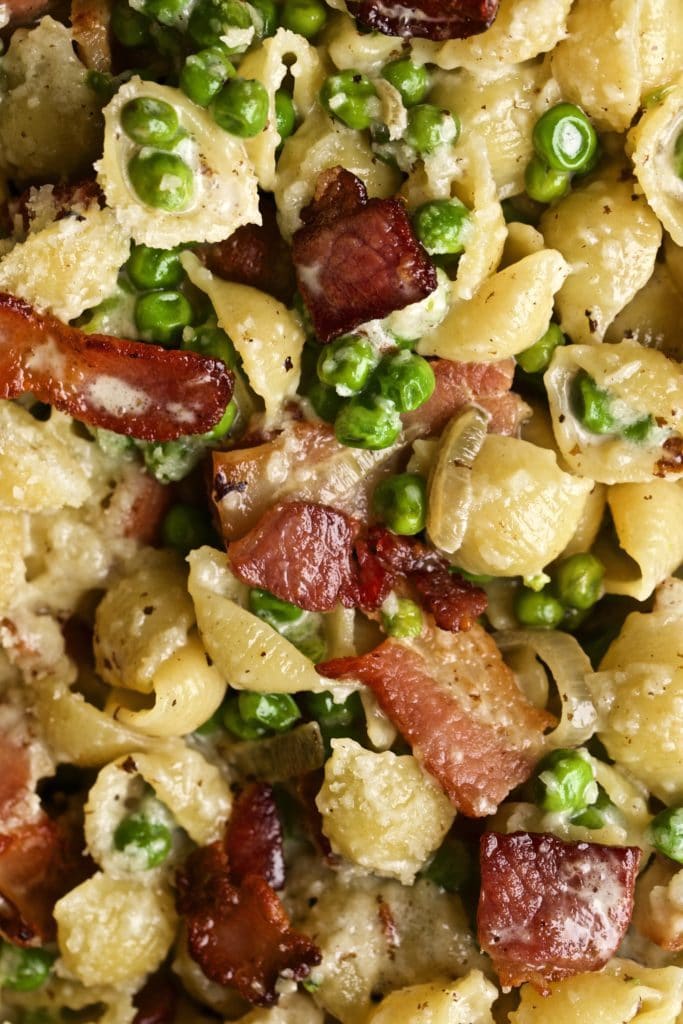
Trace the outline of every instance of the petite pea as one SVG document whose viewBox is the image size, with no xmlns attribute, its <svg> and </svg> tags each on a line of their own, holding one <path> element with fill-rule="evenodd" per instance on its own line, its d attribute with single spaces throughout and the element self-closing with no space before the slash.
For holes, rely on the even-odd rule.
<svg viewBox="0 0 683 1024">
<path fill-rule="evenodd" d="M 399 58 L 387 63 L 382 69 L 382 77 L 392 85 L 400 94 L 405 107 L 411 107 L 422 102 L 425 98 L 430 88 L 430 76 L 425 66 L 416 64 L 409 58 Z"/>
<path fill-rule="evenodd" d="M 339 395 L 348 396 L 359 393 L 366 385 L 378 362 L 374 349 L 367 339 L 358 335 L 350 335 L 339 338 L 322 348 L 317 364 L 318 377 L 323 383 L 335 388 Z"/>
<path fill-rule="evenodd" d="M 196 506 L 180 502 L 170 507 L 162 522 L 161 534 L 164 545 L 185 553 L 209 543 L 212 538 L 212 532 L 210 519 L 204 511 Z"/>
<path fill-rule="evenodd" d="M 193 41 L 200 47 L 211 47 L 217 45 L 222 45 L 221 36 L 230 28 L 248 29 L 253 26 L 247 5 L 240 0 L 199 0 L 192 10 L 188 23 L 188 33 Z"/>
<path fill-rule="evenodd" d="M 134 316 L 136 325 L 141 335 L 156 343 L 171 347 L 179 338 L 183 329 L 191 323 L 193 314 L 191 305 L 181 292 L 172 290 L 149 292 L 140 296 L 136 302 Z"/>
<path fill-rule="evenodd" d="M 204 49 L 187 57 L 180 74 L 179 85 L 186 96 L 199 106 L 206 108 L 228 79 L 235 75 L 235 69 L 224 46 L 216 45 Z"/>
<path fill-rule="evenodd" d="M 530 199 L 540 203 L 548 204 L 562 198 L 567 192 L 570 186 L 571 176 L 569 172 L 555 170 L 548 167 L 538 156 L 534 156 L 526 167 L 525 174 L 525 188 Z"/>
<path fill-rule="evenodd" d="M 278 8 L 273 0 L 250 0 L 250 4 L 257 12 L 261 19 L 261 26 L 259 32 L 259 37 L 264 38 L 273 36 L 277 30 L 279 21 L 279 15 Z"/>
<path fill-rule="evenodd" d="M 336 439 L 345 446 L 369 450 L 380 450 L 390 447 L 398 438 L 402 429 L 400 416 L 394 404 L 387 399 L 377 398 L 354 397 L 343 405 L 336 418 L 334 426 Z"/>
<path fill-rule="evenodd" d="M 246 138 L 257 136 L 265 127 L 268 119 L 269 101 L 267 90 L 259 81 L 244 79 L 236 77 L 228 81 L 217 94 L 211 104 L 211 111 L 215 121 L 224 130 L 239 137 Z"/>
<path fill-rule="evenodd" d="M 653 847 L 659 852 L 679 863 L 683 863 L 683 807 L 671 807 L 662 811 L 655 816 L 648 827 L 648 836 Z"/>
<path fill-rule="evenodd" d="M 514 607 L 515 614 L 521 625 L 531 628 L 554 629 L 561 623 L 564 615 L 564 609 L 561 603 L 545 589 L 540 592 L 535 592 L 526 588 L 521 588 L 516 597 Z"/>
<path fill-rule="evenodd" d="M 274 732 L 286 732 L 301 718 L 299 709 L 295 701 L 288 693 L 257 693 L 245 691 L 239 694 L 238 701 L 239 712 L 244 722 L 262 727 Z"/>
<path fill-rule="evenodd" d="M 5 989 L 16 992 L 29 992 L 40 988 L 47 980 L 50 974 L 55 955 L 42 948 L 21 948 L 3 941 L 0 950 L 0 990 Z"/>
<path fill-rule="evenodd" d="M 238 412 L 238 408 L 235 401 L 231 400 L 228 404 L 222 416 L 212 428 L 199 436 L 204 440 L 211 442 L 220 440 L 228 434 L 234 425 Z"/>
<path fill-rule="evenodd" d="M 261 738 L 266 735 L 268 731 L 266 727 L 255 722 L 246 722 L 240 713 L 238 697 L 233 695 L 224 703 L 222 714 L 222 721 L 225 728 L 237 738 L 244 741 L 251 741 Z"/>
<path fill-rule="evenodd" d="M 337 393 L 336 389 L 326 384 L 319 380 L 315 380 L 311 385 L 308 391 L 307 396 L 312 405 L 314 410 L 319 417 L 326 422 L 333 423 L 343 405 L 343 400 Z"/>
<path fill-rule="evenodd" d="M 267 591 L 259 588 L 252 588 L 249 593 L 248 602 L 250 611 L 277 630 L 300 619 L 303 611 L 295 605 L 279 598 Z"/>
<path fill-rule="evenodd" d="M 149 869 L 156 867 L 165 861 L 172 849 L 172 839 L 170 831 L 167 826 L 159 822 L 154 822 L 143 816 L 137 815 L 130 815 L 122 820 L 114 832 L 114 845 L 117 850 L 130 854 L 144 856 L 146 862 L 145 867 Z"/>
<path fill-rule="evenodd" d="M 430 255 L 457 255 L 463 253 L 471 223 L 470 213 L 465 205 L 456 198 L 448 200 L 435 200 L 424 204 L 415 211 L 413 222 L 417 237 Z"/>
<path fill-rule="evenodd" d="M 154 151 L 142 150 L 130 159 L 128 166 L 128 172 L 131 183 L 140 200 L 146 205 L 169 212 L 178 212 L 187 208 L 194 197 L 195 186 L 193 173 L 190 167 L 176 154 Z"/>
<path fill-rule="evenodd" d="M 578 752 L 570 749 L 559 749 L 554 751 L 541 761 L 534 788 L 536 803 L 544 810 L 549 812 L 580 811 L 584 809 L 596 799 L 598 793 L 592 764 Z"/>
<path fill-rule="evenodd" d="M 363 710 L 358 694 L 351 694 L 344 702 L 336 702 L 329 690 L 318 693 L 307 693 L 305 700 L 306 712 L 326 730 L 339 729 L 347 729 L 357 720 Z"/>
<path fill-rule="evenodd" d="M 545 333 L 531 346 L 516 356 L 517 362 L 526 373 L 540 373 L 546 370 L 552 358 L 555 349 L 566 344 L 567 339 L 557 324 L 551 323 Z"/>
<path fill-rule="evenodd" d="M 149 23 L 147 18 L 140 12 L 130 7 L 128 3 L 123 0 L 112 7 L 111 18 L 111 28 L 114 35 L 121 44 L 129 48 L 140 47 L 149 43 L 150 39 Z"/>
<path fill-rule="evenodd" d="M 584 173 L 591 169 L 597 156 L 598 140 L 594 128 L 585 113 L 574 104 L 560 103 L 544 113 L 535 124 L 532 138 L 535 151 L 544 163 L 552 170 L 563 172 Z"/>
<path fill-rule="evenodd" d="M 154 46 L 162 56 L 172 59 L 175 62 L 180 60 L 183 52 L 183 37 L 179 31 L 168 26 L 152 21 L 150 25 L 150 32 Z"/>
<path fill-rule="evenodd" d="M 380 110 L 376 89 L 367 76 L 353 69 L 346 69 L 328 77 L 323 85 L 320 95 L 322 104 L 329 114 L 355 130 L 368 129 Z"/>
<path fill-rule="evenodd" d="M 597 557 L 590 553 L 579 553 L 569 557 L 558 564 L 553 574 L 554 578 L 554 588 L 558 598 L 563 604 L 579 610 L 587 610 L 594 605 L 601 595 L 604 572 L 604 566 Z"/>
<path fill-rule="evenodd" d="M 188 439 L 180 440 L 156 443 L 152 442 L 148 443 L 144 442 L 140 444 L 145 465 L 150 474 L 163 484 L 180 481 L 191 472 L 198 462 L 202 450 Z"/>
<path fill-rule="evenodd" d="M 146 12 L 157 21 L 164 25 L 172 27 L 176 27 L 182 23 L 184 19 L 188 5 L 188 0 L 146 0 L 145 7 Z"/>
<path fill-rule="evenodd" d="M 285 0 L 282 10 L 281 23 L 284 28 L 310 39 L 317 35 L 325 25 L 327 20 L 327 6 L 320 0 Z"/>
<path fill-rule="evenodd" d="M 427 505 L 426 480 L 421 475 L 414 473 L 402 473 L 387 478 L 378 485 L 373 493 L 372 506 L 374 514 L 385 523 L 392 532 L 408 536 L 415 535 L 425 528 Z"/>
<path fill-rule="evenodd" d="M 400 413 L 410 412 L 422 406 L 433 393 L 435 386 L 434 372 L 429 362 L 420 356 L 406 349 L 383 358 L 373 378 L 372 387 L 383 397 L 391 401 Z"/>
<path fill-rule="evenodd" d="M 624 438 L 635 443 L 641 443 L 649 439 L 652 433 L 656 428 L 655 422 L 652 416 L 648 414 L 624 426 L 621 433 Z"/>
<path fill-rule="evenodd" d="M 282 141 L 293 134 L 296 124 L 296 113 L 293 101 L 289 93 L 282 89 L 277 89 L 275 96 L 275 110 L 277 131 Z"/>
<path fill-rule="evenodd" d="M 467 846 L 462 840 L 452 837 L 448 837 L 436 853 L 428 867 L 421 872 L 421 876 L 449 892 L 458 892 L 473 882 L 475 878 L 475 871 L 472 856 Z"/>
<path fill-rule="evenodd" d="M 129 277 L 134 286 L 141 290 L 148 290 L 166 288 L 173 288 L 181 282 L 185 275 L 180 259 L 180 252 L 176 249 L 159 249 L 140 244 L 134 246 L 126 267 Z"/>
<path fill-rule="evenodd" d="M 382 625 L 388 636 L 399 638 L 406 638 L 420 636 L 423 626 L 423 616 L 420 607 L 410 599 L 404 598 L 398 598 L 396 604 L 396 608 L 390 612 L 382 611 Z"/>
<path fill-rule="evenodd" d="M 165 101 L 150 97 L 138 97 L 128 101 L 121 110 L 121 124 L 127 135 L 137 144 L 143 146 L 151 146 L 162 149 L 172 146 L 178 139 L 180 128 L 178 116 L 174 107 Z"/>
<path fill-rule="evenodd" d="M 222 726 L 223 712 L 223 708 L 219 707 L 207 720 L 194 730 L 194 735 L 205 737 L 210 736 L 220 730 Z"/>
<path fill-rule="evenodd" d="M 405 135 L 405 140 L 419 155 L 426 155 L 433 152 L 442 145 L 450 144 L 454 145 L 457 141 L 460 133 L 460 122 L 456 115 L 447 110 L 428 104 L 423 103 L 412 107 L 408 113 L 408 120 Z"/>
<path fill-rule="evenodd" d="M 578 814 L 571 819 L 572 823 L 590 829 L 596 829 L 603 828 L 614 815 L 616 809 L 614 805 L 603 788 L 599 785 L 597 785 L 598 793 L 596 800 Z"/>
<path fill-rule="evenodd" d="M 573 410 L 581 423 L 590 431 L 597 434 L 607 434 L 615 432 L 618 426 L 611 409 L 612 397 L 608 391 L 599 387 L 594 378 L 583 370 L 577 373 L 571 385 L 571 402 Z"/>
<path fill-rule="evenodd" d="M 237 354 L 233 344 L 227 333 L 217 326 L 206 324 L 191 332 L 186 332 L 190 335 L 183 339 L 181 346 L 183 349 L 197 352 L 205 356 L 223 361 L 229 368 L 234 369 L 237 364 Z"/>
</svg>

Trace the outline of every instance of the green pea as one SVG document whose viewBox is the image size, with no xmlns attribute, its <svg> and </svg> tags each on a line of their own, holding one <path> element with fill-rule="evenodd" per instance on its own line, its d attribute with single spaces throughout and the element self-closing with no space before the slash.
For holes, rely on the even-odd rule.
<svg viewBox="0 0 683 1024">
<path fill-rule="evenodd" d="M 317 415 L 326 422 L 333 423 L 343 405 L 343 400 L 337 393 L 336 389 L 326 384 L 319 380 L 315 380 L 310 386 L 308 390 L 307 396 L 313 407 Z"/>
<path fill-rule="evenodd" d="M 128 3 L 123 0 L 112 7 L 111 18 L 111 29 L 117 40 L 124 46 L 129 48 L 140 47 L 149 43 L 150 39 L 149 23 L 147 18 L 140 12 L 130 7 Z"/>
<path fill-rule="evenodd" d="M 296 112 L 292 98 L 284 89 L 278 89 L 275 94 L 275 110 L 277 131 L 282 141 L 292 135 L 296 125 Z"/>
<path fill-rule="evenodd" d="M 279 12 L 274 0 L 249 0 L 250 3 L 260 17 L 261 21 L 261 25 L 257 28 L 257 32 L 260 38 L 264 38 L 273 36 L 277 30 L 279 22 Z"/>
<path fill-rule="evenodd" d="M 143 146 L 151 146 L 162 149 L 171 147 L 178 140 L 180 128 L 178 116 L 174 107 L 165 101 L 149 97 L 138 97 L 128 101 L 121 110 L 121 124 L 127 135 L 137 144 Z"/>
<path fill-rule="evenodd" d="M 179 338 L 184 328 L 192 322 L 192 308 L 189 302 L 181 292 L 173 290 L 147 292 L 139 297 L 136 302 L 134 315 L 137 328 L 141 335 L 153 342 L 171 347 Z"/>
<path fill-rule="evenodd" d="M 187 57 L 180 74 L 179 85 L 187 97 L 199 106 L 206 108 L 228 79 L 235 75 L 235 69 L 229 57 L 227 48 L 215 44 Z"/>
<path fill-rule="evenodd" d="M 571 818 L 572 823 L 590 829 L 598 829 L 603 828 L 615 817 L 616 808 L 607 795 L 604 789 L 598 784 L 598 795 L 595 801 L 590 804 L 587 808 Z"/>
<path fill-rule="evenodd" d="M 238 701 L 239 712 L 243 720 L 248 724 L 265 728 L 270 731 L 279 733 L 287 731 L 301 718 L 299 709 L 293 698 L 288 693 L 259 693 L 244 691 L 239 694 Z"/>
<path fill-rule="evenodd" d="M 356 335 L 348 335 L 337 339 L 322 348 L 317 364 L 318 377 L 323 383 L 335 388 L 338 394 L 347 397 L 363 390 L 378 363 L 378 359 L 372 346 L 366 337 Z"/>
<path fill-rule="evenodd" d="M 551 323 L 545 333 L 531 346 L 516 356 L 517 362 L 526 373 L 540 373 L 545 371 L 550 363 L 555 349 L 566 344 L 567 340 L 558 324 Z"/>
<path fill-rule="evenodd" d="M 56 955 L 41 948 L 21 948 L 3 941 L 0 950 L 0 990 L 5 989 L 17 992 L 29 992 L 40 988 L 48 979 Z"/>
<path fill-rule="evenodd" d="M 674 146 L 673 161 L 674 170 L 679 178 L 683 179 L 683 130 L 678 135 Z"/>
<path fill-rule="evenodd" d="M 426 155 L 431 153 L 441 146 L 448 144 L 454 145 L 457 141 L 460 133 L 460 122 L 456 115 L 447 110 L 435 106 L 431 104 L 419 104 L 409 109 L 405 140 L 419 155 Z"/>
<path fill-rule="evenodd" d="M 358 693 L 354 693 L 342 702 L 335 701 L 333 696 L 328 690 L 318 693 L 309 693 L 305 695 L 305 706 L 308 714 L 320 724 L 324 730 L 344 730 L 352 726 L 362 713 L 362 707 Z"/>
<path fill-rule="evenodd" d="M 592 765 L 588 759 L 583 757 L 579 751 L 568 749 L 558 749 L 549 754 L 540 762 L 534 787 L 536 803 L 547 812 L 582 811 L 597 798 L 597 786 Z"/>
<path fill-rule="evenodd" d="M 562 172 L 585 173 L 593 167 L 597 156 L 598 140 L 594 128 L 585 113 L 577 106 L 567 103 L 560 103 L 544 113 L 535 124 L 532 139 L 536 153 L 550 169 Z"/>
<path fill-rule="evenodd" d="M 278 598 L 269 592 L 259 588 L 252 588 L 249 592 L 248 602 L 250 611 L 266 622 L 273 628 L 279 631 L 282 627 L 297 621 L 302 617 L 302 610 L 294 604 Z"/>
<path fill-rule="evenodd" d="M 161 534 L 164 545 L 186 553 L 212 541 L 213 533 L 210 520 L 205 511 L 194 505 L 180 502 L 170 507 L 162 522 Z"/>
<path fill-rule="evenodd" d="M 572 408 L 575 414 L 584 427 L 593 433 L 600 434 L 614 433 L 619 428 L 611 409 L 612 403 L 612 397 L 608 391 L 599 387 L 594 378 L 585 371 L 581 370 L 577 373 L 572 382 L 570 395 Z"/>
<path fill-rule="evenodd" d="M 183 24 L 188 6 L 188 0 L 145 0 L 145 11 L 157 21 L 164 25 L 171 27 L 177 27 Z"/>
<path fill-rule="evenodd" d="M 381 397 L 369 398 L 356 397 L 349 400 L 341 409 L 336 417 L 334 426 L 336 439 L 345 446 L 369 450 L 380 450 L 390 447 L 398 438 L 402 429 L 400 416 L 394 404 L 390 401 Z"/>
<path fill-rule="evenodd" d="M 186 332 L 187 336 L 184 336 L 181 345 L 183 349 L 197 352 L 205 356 L 223 361 L 229 368 L 233 369 L 237 366 L 238 358 L 233 344 L 227 333 L 217 326 L 212 324 L 206 324 L 190 332 Z"/>
<path fill-rule="evenodd" d="M 670 807 L 658 813 L 650 823 L 647 831 L 649 839 L 653 847 L 659 852 L 679 863 L 683 863 L 683 807 Z"/>
<path fill-rule="evenodd" d="M 416 210 L 413 216 L 413 223 L 417 237 L 429 254 L 456 255 L 463 252 L 471 226 L 470 212 L 465 205 L 455 198 L 447 200 L 435 200 L 424 204 Z"/>
<path fill-rule="evenodd" d="M 328 113 L 352 129 L 359 130 L 367 129 L 380 114 L 380 106 L 376 88 L 366 75 L 352 69 L 346 69 L 328 77 L 323 85 L 320 95 L 321 103 Z"/>
<path fill-rule="evenodd" d="M 564 613 L 564 609 L 561 603 L 545 589 L 539 592 L 534 591 L 527 588 L 521 588 L 516 595 L 514 606 L 515 614 L 520 624 L 531 628 L 554 629 L 561 623 Z"/>
<path fill-rule="evenodd" d="M 282 10 L 281 23 L 284 28 L 310 39 L 317 35 L 325 25 L 327 20 L 327 6 L 320 0 L 285 0 Z"/>
<path fill-rule="evenodd" d="M 475 868 L 470 850 L 462 840 L 449 836 L 435 854 L 430 864 L 421 873 L 421 877 L 425 878 L 449 892 L 458 892 L 472 884 L 475 879 Z"/>
<path fill-rule="evenodd" d="M 139 443 L 145 465 L 150 474 L 161 483 L 166 484 L 182 480 L 194 469 L 198 462 L 203 449 L 190 439 L 182 439 L 168 442 L 143 442 Z"/>
<path fill-rule="evenodd" d="M 198 436 L 204 440 L 211 442 L 220 440 L 226 436 L 232 428 L 236 420 L 238 413 L 238 407 L 235 401 L 231 400 L 228 404 L 220 420 L 209 430 Z"/>
<path fill-rule="evenodd" d="M 550 168 L 538 157 L 534 156 L 527 166 L 525 173 L 525 186 L 528 197 L 537 202 L 547 204 L 562 198 L 569 190 L 571 178 L 569 172 L 554 170 Z"/>
<path fill-rule="evenodd" d="M 651 435 L 656 428 L 656 424 L 654 418 L 648 414 L 626 425 L 621 431 L 622 436 L 628 440 L 638 444 L 649 439 Z"/>
<path fill-rule="evenodd" d="M 372 507 L 374 514 L 384 522 L 393 533 L 404 535 L 415 535 L 424 529 L 426 521 L 427 503 L 426 483 L 424 477 L 415 473 L 403 473 L 386 478 L 375 489 L 372 499 Z"/>
<path fill-rule="evenodd" d="M 477 574 L 469 572 L 458 566 L 451 566 L 448 570 L 452 573 L 461 576 L 463 579 L 476 585 L 481 586 L 492 582 L 494 578 L 491 574 Z"/>
<path fill-rule="evenodd" d="M 404 638 L 419 636 L 423 628 L 423 616 L 419 605 L 407 598 L 398 598 L 396 602 L 396 608 L 390 612 L 382 611 L 381 615 L 383 628 L 389 637 Z"/>
<path fill-rule="evenodd" d="M 409 57 L 394 59 L 383 66 L 381 73 L 382 77 L 392 85 L 400 94 L 405 107 L 411 107 L 422 102 L 425 98 L 430 88 L 430 76 L 425 66 L 415 64 Z"/>
<path fill-rule="evenodd" d="M 194 177 L 191 168 L 176 154 L 167 153 L 143 149 L 129 160 L 128 172 L 131 183 L 140 200 L 146 205 L 169 212 L 180 212 L 188 207 L 194 196 Z"/>
<path fill-rule="evenodd" d="M 401 413 L 413 411 L 423 405 L 433 393 L 435 386 L 435 376 L 430 363 L 422 357 L 406 349 L 383 358 L 373 378 L 372 386 L 381 396 L 391 401 Z"/>
<path fill-rule="evenodd" d="M 252 741 L 267 735 L 267 728 L 255 722 L 246 722 L 241 715 L 237 696 L 232 696 L 224 703 L 222 711 L 222 721 L 225 728 L 237 738 L 244 741 Z"/>
<path fill-rule="evenodd" d="M 178 249 L 159 249 L 141 245 L 134 245 L 126 267 L 130 279 L 134 286 L 141 290 L 149 290 L 165 288 L 174 288 L 183 280 L 185 273 L 180 260 L 180 253 Z"/>
<path fill-rule="evenodd" d="M 153 43 L 159 54 L 171 60 L 175 63 L 181 60 L 184 50 L 183 35 L 177 30 L 168 26 L 152 21 L 150 25 L 150 33 Z"/>
<path fill-rule="evenodd" d="M 222 728 L 223 720 L 223 707 L 221 706 L 203 723 L 194 730 L 194 735 L 203 736 L 210 736 L 218 731 Z"/>
<path fill-rule="evenodd" d="M 227 82 L 211 102 L 211 111 L 215 121 L 222 129 L 242 138 L 252 137 L 260 133 L 266 126 L 269 112 L 269 100 L 267 91 L 259 81 L 234 78 Z"/>
<path fill-rule="evenodd" d="M 230 28 L 248 29 L 252 26 L 252 20 L 247 5 L 240 0 L 199 0 L 192 10 L 188 23 L 188 33 L 193 41 L 200 47 L 210 47 L 223 44 L 221 38 Z"/>
<path fill-rule="evenodd" d="M 559 600 L 564 604 L 580 610 L 586 610 L 592 607 L 601 595 L 604 572 L 604 565 L 592 553 L 580 553 L 571 556 L 559 563 L 553 573 L 555 591 Z"/>
<path fill-rule="evenodd" d="M 145 816 L 133 814 L 123 819 L 114 832 L 114 845 L 116 849 L 144 860 L 146 869 L 154 868 L 164 862 L 170 853 L 172 846 L 171 832 L 167 826 L 160 822 L 151 821 Z"/>
</svg>

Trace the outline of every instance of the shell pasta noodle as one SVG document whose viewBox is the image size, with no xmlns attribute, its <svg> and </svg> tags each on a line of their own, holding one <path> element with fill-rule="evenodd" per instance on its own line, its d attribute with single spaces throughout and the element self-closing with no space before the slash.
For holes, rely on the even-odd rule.
<svg viewBox="0 0 683 1024">
<path fill-rule="evenodd" d="M 2 6 L 0 54 L 0 1023 L 14 1024 L 681 1024 L 683 1013 L 683 12 L 681 0 L 136 0 L 10 0 Z"/>
</svg>

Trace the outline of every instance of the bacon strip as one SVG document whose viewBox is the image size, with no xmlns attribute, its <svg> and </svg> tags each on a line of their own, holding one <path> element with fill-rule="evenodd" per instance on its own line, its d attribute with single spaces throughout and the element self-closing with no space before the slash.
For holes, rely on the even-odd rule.
<svg viewBox="0 0 683 1024">
<path fill-rule="evenodd" d="M 168 970 L 162 969 L 149 976 L 143 987 L 133 996 L 133 1003 L 136 1008 L 136 1013 L 131 1024 L 171 1024 L 175 1019 L 178 1007 L 179 995 L 179 986 L 173 975 Z"/>
<path fill-rule="evenodd" d="M 546 982 L 600 969 L 615 953 L 627 930 L 632 914 L 635 882 L 641 855 L 640 848 L 607 846 L 590 843 L 566 843 L 552 835 L 520 832 L 507 835 L 490 832 L 482 836 L 480 845 L 481 889 L 478 911 L 478 936 L 482 948 L 491 955 L 503 986 L 516 986 L 530 980 L 542 990 Z"/>
<path fill-rule="evenodd" d="M 428 38 L 434 41 L 468 37 L 482 32 L 489 28 L 497 15 L 499 0 L 415 0 L 411 3 L 404 0 L 346 0 L 349 11 L 363 25 L 373 30 L 395 36 Z"/>
<path fill-rule="evenodd" d="M 491 814 L 510 791 L 529 777 L 542 749 L 543 732 L 553 718 L 531 706 L 518 688 L 510 671 L 505 665 L 493 640 L 476 624 L 469 632 L 453 634 L 435 630 L 431 639 L 406 644 L 390 638 L 365 655 L 332 660 L 318 665 L 316 670 L 326 678 L 358 680 L 372 688 L 381 707 L 413 749 L 414 754 L 437 780 L 457 809 L 474 818 Z"/>
<path fill-rule="evenodd" d="M 254 783 L 242 791 L 235 803 L 226 830 L 225 844 L 232 878 L 240 881 L 250 874 L 256 874 L 264 878 L 273 889 L 282 889 L 285 881 L 285 870 L 282 828 L 271 785 L 265 783 Z"/>
<path fill-rule="evenodd" d="M 437 281 L 435 268 L 415 236 L 403 204 L 399 199 L 368 199 L 364 184 L 349 171 L 336 167 L 319 176 L 314 200 L 301 214 L 304 225 L 294 234 L 292 251 L 299 288 L 320 341 L 328 341 L 369 320 L 385 317 L 393 311 L 424 299 L 436 288 Z"/>
<path fill-rule="evenodd" d="M 10 0 L 7 4 L 9 16 L 9 24 L 12 29 L 21 26 L 30 25 L 36 21 L 39 17 L 47 13 L 56 6 L 56 0 Z"/>
<path fill-rule="evenodd" d="M 231 985 L 246 999 L 255 1005 L 272 1006 L 277 1002 L 276 982 L 283 970 L 296 980 L 304 979 L 321 959 L 320 951 L 310 939 L 292 929 L 286 913 L 277 895 L 264 878 L 250 873 L 237 885 L 232 883 L 227 853 L 223 843 L 218 841 L 192 852 L 178 878 L 178 910 L 186 916 L 189 952 L 209 979 L 223 985 Z"/>
<path fill-rule="evenodd" d="M 221 418 L 232 395 L 233 377 L 222 362 L 185 351 L 167 350 L 159 346 L 96 334 L 90 335 L 64 324 L 49 314 L 39 314 L 30 305 L 11 295 L 0 293 L 0 398 L 13 398 L 28 391 L 66 413 L 89 424 L 145 440 L 166 441 L 207 431 Z"/>
</svg>

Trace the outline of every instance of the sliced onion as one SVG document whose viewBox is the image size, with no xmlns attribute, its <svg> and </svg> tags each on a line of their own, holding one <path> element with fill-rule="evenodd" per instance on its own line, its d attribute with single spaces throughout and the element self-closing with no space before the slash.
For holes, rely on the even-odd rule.
<svg viewBox="0 0 683 1024">
<path fill-rule="evenodd" d="M 427 532 L 433 545 L 450 555 L 461 546 L 471 509 L 472 497 L 470 470 L 486 436 L 489 417 L 483 409 L 473 406 L 468 406 L 453 418 L 443 432 L 437 456 L 430 477 L 428 488 Z"/>
<path fill-rule="evenodd" d="M 553 678 L 562 703 L 562 709 L 559 725 L 545 737 L 549 747 L 554 748 L 580 746 L 594 734 L 597 724 L 597 713 L 586 682 L 587 675 L 593 672 L 588 658 L 574 637 L 566 633 L 557 631 L 505 631 L 495 634 L 495 640 L 503 655 L 519 648 L 529 648 L 546 666 Z M 519 677 L 524 690 L 523 672 Z"/>
<path fill-rule="evenodd" d="M 233 743 L 217 743 L 217 752 L 239 774 L 250 779 L 272 782 L 282 782 L 321 768 L 325 761 L 324 745 L 318 722 L 312 721 L 297 727 L 286 733 L 263 739 Z"/>
</svg>

